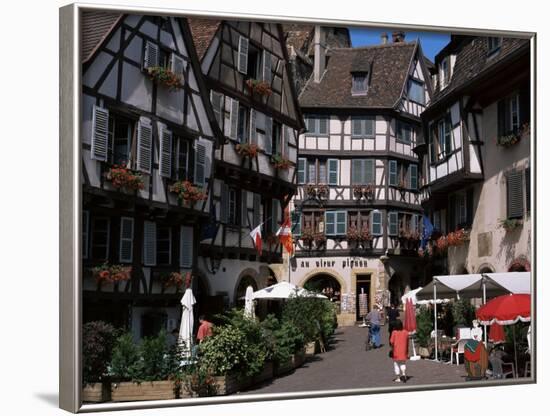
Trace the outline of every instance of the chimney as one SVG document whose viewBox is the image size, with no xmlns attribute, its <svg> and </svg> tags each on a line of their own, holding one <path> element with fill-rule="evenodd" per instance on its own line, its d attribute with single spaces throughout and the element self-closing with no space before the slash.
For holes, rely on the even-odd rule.
<svg viewBox="0 0 550 416">
<path fill-rule="evenodd" d="M 326 52 L 325 31 L 318 25 L 316 25 L 314 35 L 314 82 L 320 82 L 321 77 L 325 69 L 326 63 Z"/>
<path fill-rule="evenodd" d="M 403 31 L 394 31 L 392 34 L 392 39 L 393 43 L 395 43 L 404 42 L 405 38 L 405 32 Z"/>
<path fill-rule="evenodd" d="M 384 33 L 381 33 L 381 44 L 383 44 L 383 45 L 388 43 L 388 34 L 386 32 L 382 32 Z"/>
</svg>

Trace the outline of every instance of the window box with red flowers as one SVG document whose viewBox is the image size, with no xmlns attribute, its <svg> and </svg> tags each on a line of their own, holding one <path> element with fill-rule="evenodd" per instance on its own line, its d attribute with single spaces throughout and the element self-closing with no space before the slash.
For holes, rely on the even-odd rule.
<svg viewBox="0 0 550 416">
<path fill-rule="evenodd" d="M 126 190 L 131 191 L 140 190 L 144 189 L 144 182 L 141 173 L 132 170 L 124 166 L 120 165 L 113 165 L 105 175 L 106 179 L 110 181 L 114 188 L 118 190 Z"/>
<path fill-rule="evenodd" d="M 255 144 L 242 143 L 238 143 L 235 147 L 236 151 L 241 157 L 254 158 L 257 156 L 258 152 L 258 146 Z"/>
<path fill-rule="evenodd" d="M 132 268 L 130 266 L 116 265 L 110 265 L 107 263 L 105 263 L 100 266 L 94 267 L 92 270 L 93 275 L 98 283 L 108 282 L 113 283 L 122 281 L 126 281 L 130 279 L 131 275 Z"/>
<path fill-rule="evenodd" d="M 173 272 L 169 273 L 162 276 L 162 280 L 164 288 L 168 288 L 175 287 L 177 292 L 178 291 L 180 290 L 184 283 L 184 279 L 181 273 L 177 272 Z"/>
<path fill-rule="evenodd" d="M 320 232 L 314 234 L 314 240 L 316 247 L 316 248 L 320 249 L 324 247 L 327 239 L 324 233 L 318 233 Z"/>
<path fill-rule="evenodd" d="M 288 170 L 291 165 L 291 164 L 290 160 L 285 158 L 282 155 L 278 154 L 271 157 L 271 164 L 277 169 L 284 170 Z"/>
<path fill-rule="evenodd" d="M 359 240 L 363 246 L 363 248 L 371 248 L 372 244 L 373 237 L 368 229 L 364 229 L 360 231 L 359 236 Z"/>
<path fill-rule="evenodd" d="M 465 242 L 469 240 L 469 232 L 464 229 L 459 229 L 459 230 L 452 232 L 448 233 L 446 237 L 448 247 L 454 247 L 463 245 Z"/>
<path fill-rule="evenodd" d="M 206 200 L 208 195 L 204 192 L 201 188 L 194 186 L 191 182 L 184 180 L 186 181 L 178 181 L 173 184 L 169 187 L 170 192 L 175 193 L 181 201 L 192 202 L 196 202 Z"/>
<path fill-rule="evenodd" d="M 315 234 L 313 230 L 309 227 L 305 227 L 302 231 L 300 237 L 302 241 L 305 246 L 310 247 L 315 239 Z"/>
<path fill-rule="evenodd" d="M 374 187 L 371 183 L 367 185 L 354 185 L 352 189 L 354 197 L 357 199 L 360 199 L 364 197 L 365 199 L 370 200 L 374 199 Z"/>
<path fill-rule="evenodd" d="M 316 189 L 316 193 L 318 198 L 321 199 L 328 199 L 329 195 L 329 186 L 327 185 L 318 185 Z"/>
<path fill-rule="evenodd" d="M 153 67 L 147 68 L 147 72 L 151 80 L 155 83 L 163 85 L 167 87 L 171 91 L 175 91 L 179 90 L 183 87 L 182 78 L 178 75 L 169 69 L 164 67 L 157 66 Z"/>
<path fill-rule="evenodd" d="M 272 90 L 268 82 L 261 80 L 251 79 L 246 80 L 246 84 L 249 90 L 251 95 L 256 94 L 264 97 L 268 97 L 272 94 Z"/>
</svg>

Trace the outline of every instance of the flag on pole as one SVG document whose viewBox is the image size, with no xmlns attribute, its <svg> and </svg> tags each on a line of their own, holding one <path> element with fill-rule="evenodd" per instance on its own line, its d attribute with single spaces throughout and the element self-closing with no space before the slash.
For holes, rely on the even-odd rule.
<svg viewBox="0 0 550 416">
<path fill-rule="evenodd" d="M 254 243 L 254 245 L 259 255 L 261 255 L 262 251 L 262 239 L 261 228 L 263 224 L 264 223 L 260 223 L 259 225 L 250 232 L 250 236 L 252 239 Z"/>
<path fill-rule="evenodd" d="M 293 252 L 293 241 L 291 227 L 291 222 L 288 207 L 285 211 L 285 218 L 283 223 L 276 233 L 276 236 L 278 236 L 280 242 L 287 252 L 292 256 Z"/>
<path fill-rule="evenodd" d="M 422 249 L 425 249 L 426 247 L 427 242 L 431 236 L 432 233 L 434 229 L 434 227 L 430 220 L 428 216 L 424 215 L 423 216 L 423 232 L 421 241 L 421 245 Z"/>
</svg>

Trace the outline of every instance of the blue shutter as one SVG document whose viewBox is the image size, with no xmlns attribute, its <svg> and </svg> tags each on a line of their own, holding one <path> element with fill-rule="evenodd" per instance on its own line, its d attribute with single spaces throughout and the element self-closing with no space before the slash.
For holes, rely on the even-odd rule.
<svg viewBox="0 0 550 416">
<path fill-rule="evenodd" d="M 292 216 L 292 227 L 291 231 L 294 236 L 300 236 L 301 232 L 301 213 L 296 211 L 293 211 Z"/>
<path fill-rule="evenodd" d="M 304 158 L 299 158 L 298 160 L 297 179 L 297 183 L 300 184 L 305 184 L 306 182 L 306 159 Z"/>
<path fill-rule="evenodd" d="M 347 212 L 345 211 L 339 211 L 337 212 L 336 213 L 336 234 L 338 235 L 342 235 L 346 234 L 346 228 Z"/>
<path fill-rule="evenodd" d="M 189 226 L 180 226 L 180 266 L 185 269 L 189 269 L 193 267 L 193 253 L 194 249 L 193 244 L 193 227 Z"/>
<path fill-rule="evenodd" d="M 374 137 L 375 133 L 375 118 L 373 117 L 366 117 L 363 121 L 363 132 L 364 136 L 369 137 Z"/>
<path fill-rule="evenodd" d="M 364 184 L 375 184 L 375 164 L 373 159 L 367 159 L 363 161 L 363 178 Z"/>
<path fill-rule="evenodd" d="M 319 127 L 318 132 L 319 135 L 328 135 L 328 121 L 329 121 L 328 117 L 327 117 L 322 116 L 318 118 Z"/>
<path fill-rule="evenodd" d="M 134 219 L 129 217 L 121 217 L 120 224 L 120 234 L 119 257 L 119 261 L 125 263 L 131 263 L 133 258 L 133 245 L 134 223 Z"/>
<path fill-rule="evenodd" d="M 397 161 L 393 160 L 389 160 L 389 185 L 392 186 L 397 186 Z"/>
<path fill-rule="evenodd" d="M 398 234 L 398 213 L 396 212 L 390 212 L 388 215 L 388 234 L 392 236 L 394 236 Z"/>
<path fill-rule="evenodd" d="M 414 189 L 414 190 L 418 189 L 418 166 L 413 164 L 409 166 L 409 171 L 410 189 Z"/>
<path fill-rule="evenodd" d="M 339 164 L 337 159 L 328 159 L 328 181 L 329 185 L 338 185 L 338 170 Z"/>
<path fill-rule="evenodd" d="M 335 225 L 336 219 L 336 212 L 332 211 L 327 211 L 325 214 L 325 231 L 326 235 L 335 235 L 336 231 L 336 223 Z"/>
<path fill-rule="evenodd" d="M 351 119 L 352 137 L 361 137 L 362 135 L 362 120 L 358 117 L 353 116 Z"/>
<path fill-rule="evenodd" d="M 373 211 L 372 213 L 371 211 L 371 234 L 374 235 L 381 235 L 382 233 L 382 217 L 381 212 L 377 211 Z"/>
</svg>

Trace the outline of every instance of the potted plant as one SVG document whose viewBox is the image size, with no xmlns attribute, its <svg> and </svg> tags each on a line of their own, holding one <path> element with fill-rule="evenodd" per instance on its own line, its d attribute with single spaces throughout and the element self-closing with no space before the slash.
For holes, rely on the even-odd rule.
<svg viewBox="0 0 550 416">
<path fill-rule="evenodd" d="M 250 158 L 251 159 L 256 157 L 258 153 L 258 147 L 256 144 L 252 143 L 253 144 L 245 143 L 240 143 L 236 144 L 235 148 L 238 154 L 242 157 Z"/>
<path fill-rule="evenodd" d="M 132 267 L 130 266 L 116 265 L 109 265 L 107 261 L 101 265 L 93 268 L 92 272 L 98 283 L 99 284 L 106 282 L 114 283 L 122 281 L 126 281 L 130 279 L 131 275 Z"/>
<path fill-rule="evenodd" d="M 506 219 L 501 219 L 499 222 L 500 227 L 506 230 L 507 231 L 512 231 L 519 227 L 524 223 L 521 219 L 512 219 L 504 218 Z"/>
<path fill-rule="evenodd" d="M 195 186 L 189 181 L 185 180 L 181 180 L 174 183 L 169 187 L 169 191 L 176 194 L 179 200 L 193 203 L 207 199 L 207 194 L 200 188 Z"/>
<path fill-rule="evenodd" d="M 431 337 L 431 332 L 433 328 L 433 318 L 432 313 L 428 307 L 423 306 L 418 309 L 416 316 L 417 324 L 416 337 L 419 347 L 418 353 L 422 357 L 427 359 L 430 355 L 430 349 L 429 349 Z"/>
<path fill-rule="evenodd" d="M 85 402 L 102 402 L 110 400 L 110 385 L 108 375 L 108 364 L 111 360 L 112 355 L 112 351 L 118 332 L 111 324 L 101 321 L 95 321 L 83 324 L 82 339 L 82 375 L 83 379 L 82 400 Z"/>
<path fill-rule="evenodd" d="M 256 94 L 261 96 L 268 97 L 272 94 L 272 90 L 269 83 L 265 81 L 253 79 L 247 79 L 246 84 L 249 90 L 251 95 Z"/>
<path fill-rule="evenodd" d="M 286 170 L 288 170 L 291 165 L 291 164 L 290 160 L 286 158 L 279 154 L 275 155 L 271 157 L 271 162 L 273 166 L 277 169 Z"/>
<path fill-rule="evenodd" d="M 144 190 L 144 183 L 143 178 L 140 172 L 134 171 L 130 169 L 123 165 L 112 165 L 106 173 L 105 176 L 108 181 L 110 181 L 114 188 L 118 190 L 122 189 L 129 191 Z"/>
<path fill-rule="evenodd" d="M 150 79 L 155 83 L 165 85 L 170 91 L 176 91 L 184 87 L 183 86 L 182 77 L 178 75 L 169 69 L 164 67 L 158 66 L 146 68 Z"/>
</svg>

